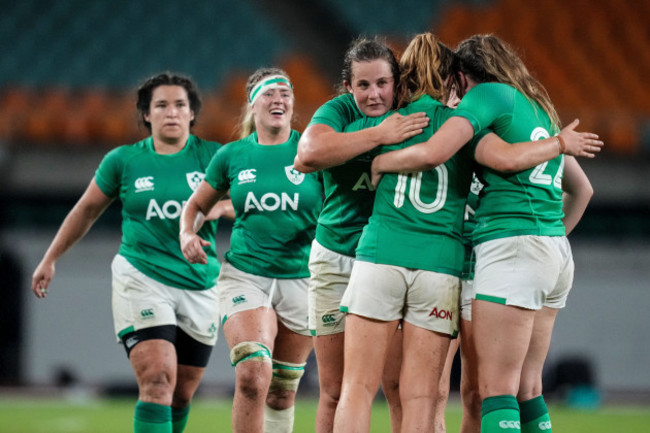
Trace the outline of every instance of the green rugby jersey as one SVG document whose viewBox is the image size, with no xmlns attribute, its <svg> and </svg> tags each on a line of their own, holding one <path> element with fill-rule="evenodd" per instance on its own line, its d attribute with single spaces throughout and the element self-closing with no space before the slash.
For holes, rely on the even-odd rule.
<svg viewBox="0 0 650 433">
<path fill-rule="evenodd" d="M 316 230 L 316 240 L 325 247 L 340 254 L 353 257 L 363 228 L 367 223 L 372 210 L 372 205 L 374 198 L 374 189 L 370 181 L 370 170 L 372 158 L 377 154 L 378 150 L 364 153 L 341 165 L 322 170 L 325 199 Z M 358 108 L 351 94 L 344 94 L 329 101 L 317 110 L 309 124 L 325 124 L 342 133 L 347 125 L 365 116 Z"/>
<path fill-rule="evenodd" d="M 429 171 L 419 172 L 385 173 L 378 186 L 372 214 L 359 242 L 355 255 L 358 260 L 437 272 L 460 276 L 463 268 L 464 248 L 462 239 L 463 217 L 472 179 L 474 142 L 464 147 L 446 162 Z M 382 147 L 382 152 L 400 149 L 428 140 L 454 111 L 429 96 L 424 96 L 399 111 L 404 115 L 425 111 L 430 120 L 429 124 L 422 133 L 400 144 Z M 371 126 L 380 122 L 380 118 L 360 120 L 349 126 L 349 130 Z"/>
<path fill-rule="evenodd" d="M 565 236 L 565 230 L 562 220 L 564 215 L 562 209 L 562 181 L 564 162 L 563 155 L 530 169 L 515 173 L 501 173 L 486 167 L 481 167 L 477 174 L 484 186 L 476 213 L 476 226 L 472 236 L 475 244 L 494 239 L 522 235 Z M 548 116 L 538 104 L 530 101 L 522 94 L 511 86 L 500 83 L 482 83 L 471 89 L 463 98 L 453 115 L 468 118 L 476 132 L 487 127 L 509 143 L 532 141 L 543 139 L 556 134 L 557 130 L 553 129 Z"/>
<path fill-rule="evenodd" d="M 209 265 L 191 264 L 183 257 L 179 242 L 179 222 L 182 206 L 203 179 L 207 166 L 220 145 L 191 135 L 182 151 L 172 154 L 159 154 L 155 152 L 151 137 L 134 144 L 121 146 L 109 152 L 103 159 L 95 173 L 95 180 L 101 191 L 109 197 L 119 197 L 122 203 L 122 241 L 119 251 L 136 269 L 159 282 L 178 288 L 192 290 L 204 290 L 214 286 L 220 269 L 215 242 L 217 221 L 207 221 L 198 234 L 212 243 L 206 250 Z"/>
<path fill-rule="evenodd" d="M 476 225 L 475 214 L 478 205 L 479 195 L 483 185 L 478 178 L 475 173 L 472 173 L 472 181 L 469 193 L 466 200 L 462 232 L 463 242 L 465 249 L 465 256 L 463 266 L 463 270 L 461 278 L 464 280 L 474 280 L 475 258 L 473 251 L 472 233 Z M 477 169 L 475 164 L 475 170 Z"/>
<path fill-rule="evenodd" d="M 308 261 L 318 215 L 322 206 L 322 188 L 318 173 L 303 174 L 294 169 L 293 164 L 300 135 L 297 131 L 292 131 L 288 142 L 277 145 L 259 145 L 257 139 L 257 133 L 222 147 L 212 160 L 206 172 L 206 181 L 215 189 L 224 191 L 229 190 L 236 216 L 232 231 L 230 249 L 224 257 L 236 268 L 251 274 L 272 278 L 305 278 L 309 276 Z"/>
</svg>

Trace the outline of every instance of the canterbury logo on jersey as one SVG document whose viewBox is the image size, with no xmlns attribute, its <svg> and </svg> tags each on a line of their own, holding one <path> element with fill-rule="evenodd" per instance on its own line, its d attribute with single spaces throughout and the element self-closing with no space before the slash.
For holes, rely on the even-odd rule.
<svg viewBox="0 0 650 433">
<path fill-rule="evenodd" d="M 237 177 L 240 185 L 246 183 L 256 182 L 256 169 L 246 169 L 248 170 L 244 170 L 240 171 Z"/>
<path fill-rule="evenodd" d="M 268 192 L 258 199 L 252 191 L 250 191 L 246 196 L 246 202 L 244 205 L 244 213 L 254 209 L 260 212 L 268 211 L 269 212 L 279 209 L 284 211 L 290 208 L 293 210 L 297 211 L 298 209 L 299 194 L 297 192 L 293 193 L 293 198 L 285 192 L 281 193 L 278 195 L 272 192 Z"/>
<path fill-rule="evenodd" d="M 285 167 L 285 173 L 287 177 L 292 183 L 296 185 L 300 185 L 303 181 L 305 177 L 305 174 L 296 170 L 295 171 L 294 165 L 290 165 Z"/>
<path fill-rule="evenodd" d="M 137 193 L 145 191 L 152 191 L 154 188 L 153 176 L 144 176 L 146 177 L 141 177 L 135 180 L 134 184 L 135 188 L 135 192 Z"/>
<path fill-rule="evenodd" d="M 440 319 L 445 319 L 452 320 L 453 314 L 452 312 L 448 310 L 442 309 L 439 310 L 436 306 L 429 315 L 429 317 L 433 316 Z"/>
</svg>

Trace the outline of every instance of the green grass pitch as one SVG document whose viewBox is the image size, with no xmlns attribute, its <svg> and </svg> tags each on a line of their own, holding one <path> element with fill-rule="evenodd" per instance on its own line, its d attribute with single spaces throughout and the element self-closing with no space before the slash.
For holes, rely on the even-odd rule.
<svg viewBox="0 0 650 433">
<path fill-rule="evenodd" d="M 77 400 L 35 399 L 29 400 L 0 398 L 0 432 L 13 433 L 101 433 L 132 432 L 132 414 L 135 401 L 131 399 L 105 400 L 99 399 Z M 596 410 L 578 410 L 550 404 L 550 408 L 554 433 L 611 433 L 615 432 L 636 433 L 650 433 L 650 407 L 639 406 L 605 406 Z M 198 398 L 194 401 L 186 433 L 231 432 L 230 421 L 231 401 L 205 398 Z M 294 433 L 313 433 L 316 408 L 316 401 L 312 399 L 302 399 L 297 402 Z M 390 427 L 387 406 L 379 401 L 373 408 L 371 433 L 390 433 Z M 459 431 L 461 412 L 460 404 L 456 401 L 451 401 L 447 411 L 447 432 L 454 433 Z"/>
</svg>

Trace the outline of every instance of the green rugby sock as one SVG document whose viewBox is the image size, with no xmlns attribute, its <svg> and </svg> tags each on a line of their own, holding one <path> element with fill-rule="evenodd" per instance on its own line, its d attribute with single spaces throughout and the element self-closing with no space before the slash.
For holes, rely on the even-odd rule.
<svg viewBox="0 0 650 433">
<path fill-rule="evenodd" d="M 183 408 L 172 408 L 171 412 L 172 420 L 172 428 L 173 426 L 172 433 L 183 433 L 187 424 L 190 410 L 190 406 Z"/>
<path fill-rule="evenodd" d="M 542 395 L 541 395 L 530 400 L 518 403 L 519 405 L 521 416 L 521 431 L 524 433 L 538 433 L 542 432 L 547 433 L 551 433 L 552 430 L 550 418 L 546 404 Z"/>
<path fill-rule="evenodd" d="M 520 422 L 519 406 L 514 395 L 501 395 L 499 396 L 489 397 L 483 400 L 482 407 L 481 433 L 513 433 L 521 431 Z"/>
<path fill-rule="evenodd" d="M 171 411 L 171 407 L 142 401 L 138 400 L 135 407 L 134 418 L 134 433 L 172 433 Z"/>
</svg>

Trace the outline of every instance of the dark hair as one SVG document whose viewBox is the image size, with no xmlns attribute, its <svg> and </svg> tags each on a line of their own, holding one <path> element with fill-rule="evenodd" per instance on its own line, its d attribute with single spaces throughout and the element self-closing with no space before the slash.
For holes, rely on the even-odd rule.
<svg viewBox="0 0 650 433">
<path fill-rule="evenodd" d="M 396 89 L 399 82 L 400 76 L 400 71 L 398 63 L 393 50 L 388 46 L 384 40 L 376 36 L 371 38 L 362 36 L 353 41 L 344 56 L 344 61 L 341 73 L 341 82 L 339 85 L 339 93 L 347 93 L 344 83 L 346 82 L 351 83 L 352 77 L 352 64 L 360 62 L 368 62 L 379 59 L 383 59 L 390 65 Z"/>
<path fill-rule="evenodd" d="M 160 86 L 167 85 L 178 86 L 182 87 L 186 90 L 190 107 L 194 114 L 194 118 L 190 123 L 190 127 L 193 127 L 200 111 L 201 107 L 201 102 L 197 88 L 194 82 L 188 77 L 167 72 L 148 78 L 137 90 L 137 99 L 136 106 L 139 119 L 151 134 L 151 123 L 145 120 L 145 115 L 149 114 L 150 106 L 154 90 Z"/>
</svg>

